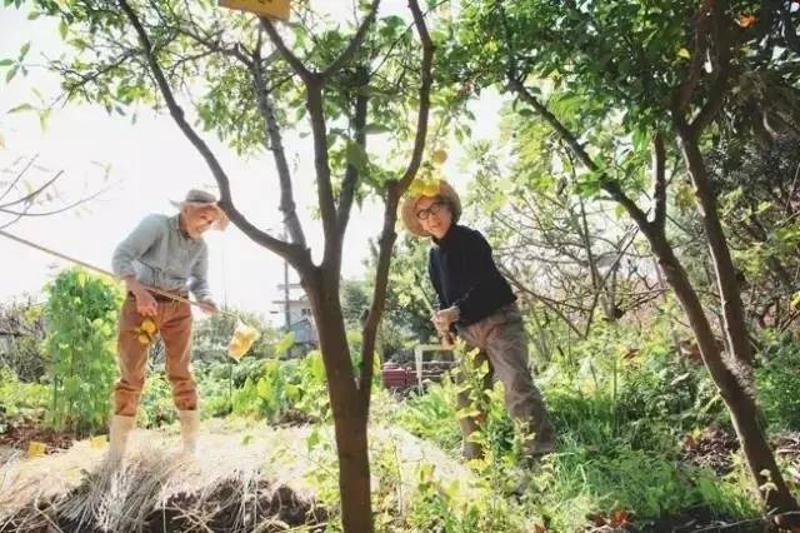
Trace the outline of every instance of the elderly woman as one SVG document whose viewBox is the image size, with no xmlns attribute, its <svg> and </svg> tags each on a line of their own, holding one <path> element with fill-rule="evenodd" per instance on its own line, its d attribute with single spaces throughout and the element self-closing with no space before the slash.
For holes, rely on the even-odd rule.
<svg viewBox="0 0 800 533">
<path fill-rule="evenodd" d="M 449 184 L 439 180 L 437 193 L 432 195 L 418 194 L 408 196 L 401 209 L 402 220 L 410 232 L 419 236 L 430 237 L 432 241 L 428 265 L 430 277 L 438 297 L 439 309 L 431 319 L 440 335 L 448 337 L 454 329 L 470 346 L 480 348 L 482 358 L 488 358 L 494 377 L 504 384 L 506 406 L 510 414 L 520 425 L 523 431 L 524 452 L 531 460 L 550 452 L 554 447 L 554 432 L 539 390 L 534 385 L 528 365 L 527 341 L 520 313 L 509 284 L 499 271 L 493 259 L 491 248 L 480 232 L 458 224 L 461 208 L 459 197 Z M 462 418 L 460 423 L 464 437 L 463 455 L 468 459 L 480 457 L 483 451 L 467 437 L 478 428 L 475 418 Z M 468 402 L 468 394 L 458 395 L 461 408 Z"/>
<path fill-rule="evenodd" d="M 146 216 L 132 233 L 119 244 L 114 253 L 112 263 L 114 272 L 126 281 L 127 295 L 119 317 L 118 354 L 121 376 L 114 389 L 114 415 L 111 422 L 109 458 L 116 463 L 123 458 L 129 434 L 134 427 L 140 395 L 144 386 L 146 366 L 151 336 L 158 332 L 163 340 L 166 352 L 166 372 L 172 387 L 173 399 L 179 413 L 184 454 L 194 454 L 199 423 L 196 388 L 190 367 L 191 351 L 192 314 L 189 304 L 147 290 L 151 287 L 186 298 L 191 291 L 206 313 L 214 313 L 217 309 L 207 283 L 208 251 L 202 236 L 208 229 L 225 229 L 227 219 L 211 193 L 191 189 L 183 202 L 173 202 L 180 212 L 172 216 L 153 214 Z"/>
</svg>

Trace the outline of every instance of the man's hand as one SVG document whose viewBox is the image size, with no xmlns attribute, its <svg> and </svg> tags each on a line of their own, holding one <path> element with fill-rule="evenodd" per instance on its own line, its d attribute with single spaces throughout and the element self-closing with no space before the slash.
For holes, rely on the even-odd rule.
<svg viewBox="0 0 800 533">
<path fill-rule="evenodd" d="M 157 302 L 149 292 L 143 289 L 133 293 L 136 300 L 137 307 L 137 311 L 140 315 L 154 317 L 157 315 Z"/>
<path fill-rule="evenodd" d="M 212 301 L 208 300 L 206 301 L 199 301 L 198 303 L 200 307 L 206 314 L 211 315 L 218 313 L 218 306 Z"/>
<path fill-rule="evenodd" d="M 125 279 L 127 288 L 134 296 L 137 307 L 137 311 L 140 315 L 154 317 L 157 315 L 157 304 L 151 293 L 145 289 L 136 279 L 131 276 Z"/>
</svg>

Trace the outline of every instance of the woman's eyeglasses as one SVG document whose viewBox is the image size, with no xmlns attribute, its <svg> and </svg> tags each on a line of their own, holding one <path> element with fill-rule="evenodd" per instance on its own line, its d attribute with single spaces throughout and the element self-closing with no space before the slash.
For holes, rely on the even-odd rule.
<svg viewBox="0 0 800 533">
<path fill-rule="evenodd" d="M 428 208 L 417 211 L 416 216 L 420 220 L 427 220 L 430 215 L 437 215 L 446 204 L 439 201 L 440 202 L 435 202 L 428 207 Z"/>
</svg>

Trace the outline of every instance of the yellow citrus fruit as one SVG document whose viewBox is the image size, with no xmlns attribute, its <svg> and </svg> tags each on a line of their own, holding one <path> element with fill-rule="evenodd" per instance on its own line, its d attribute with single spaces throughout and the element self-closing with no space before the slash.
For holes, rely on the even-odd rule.
<svg viewBox="0 0 800 533">
<path fill-rule="evenodd" d="M 440 149 L 433 152 L 432 157 L 433 162 L 437 164 L 442 164 L 448 159 L 448 154 L 444 149 Z"/>
<path fill-rule="evenodd" d="M 149 335 L 153 335 L 157 331 L 157 327 L 154 321 L 150 318 L 146 318 L 141 325 L 141 330 Z"/>
<path fill-rule="evenodd" d="M 439 182 L 431 182 L 424 185 L 422 192 L 422 194 L 429 197 L 436 196 L 439 192 Z"/>
<path fill-rule="evenodd" d="M 146 345 L 150 343 L 150 337 L 146 334 L 142 333 L 137 336 L 138 340 L 141 344 Z"/>
</svg>

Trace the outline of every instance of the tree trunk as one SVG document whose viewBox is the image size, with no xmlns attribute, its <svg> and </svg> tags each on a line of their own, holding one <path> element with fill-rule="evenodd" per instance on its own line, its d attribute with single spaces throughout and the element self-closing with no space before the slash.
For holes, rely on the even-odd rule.
<svg viewBox="0 0 800 533">
<path fill-rule="evenodd" d="M 371 490 L 367 430 L 367 409 L 357 388 L 339 297 L 339 276 L 334 269 L 316 269 L 311 276 L 302 276 L 302 283 L 309 298 L 317 327 L 322 355 L 326 371 L 329 395 L 334 422 L 335 434 L 339 464 L 339 484 L 341 499 L 342 522 L 345 533 L 372 533 Z"/>
<path fill-rule="evenodd" d="M 709 180 L 704 160 L 698 146 L 696 136 L 692 128 L 684 124 L 677 124 L 677 129 L 681 147 L 695 190 L 699 211 L 713 260 L 723 313 L 725 331 L 728 343 L 732 349 L 734 358 L 744 364 L 746 373 L 751 368 L 753 361 L 753 350 L 748 336 L 743 305 L 736 272 L 719 217 L 715 195 Z"/>
<path fill-rule="evenodd" d="M 778 468 L 762 427 L 758 422 L 758 412 L 753 393 L 743 381 L 726 366 L 714 337 L 712 329 L 698 296 L 691 284 L 685 271 L 663 233 L 651 227 L 642 229 L 648 239 L 669 284 L 673 289 L 687 316 L 701 352 L 702 358 L 731 414 L 732 421 L 754 479 L 768 511 L 788 512 L 798 509 L 797 503 L 790 493 Z M 770 481 L 774 486 L 768 488 Z"/>
</svg>

